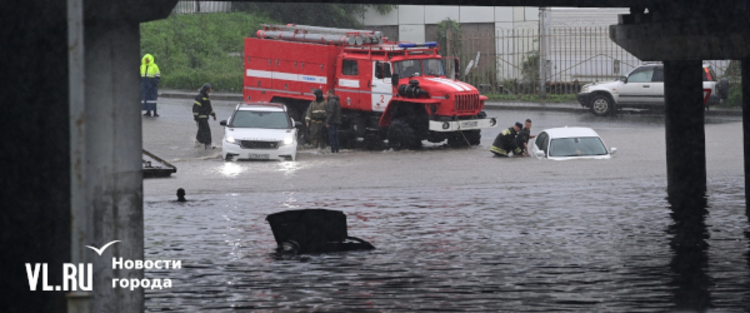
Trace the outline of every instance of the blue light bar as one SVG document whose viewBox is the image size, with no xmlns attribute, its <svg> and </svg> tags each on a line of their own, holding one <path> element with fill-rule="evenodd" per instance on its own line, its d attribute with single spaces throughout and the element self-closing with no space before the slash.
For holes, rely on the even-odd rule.
<svg viewBox="0 0 750 313">
<path fill-rule="evenodd" d="M 432 48 L 437 47 L 438 43 L 433 41 L 433 42 L 413 43 L 400 43 L 399 42 L 398 47 L 403 48 L 425 47 Z"/>
</svg>

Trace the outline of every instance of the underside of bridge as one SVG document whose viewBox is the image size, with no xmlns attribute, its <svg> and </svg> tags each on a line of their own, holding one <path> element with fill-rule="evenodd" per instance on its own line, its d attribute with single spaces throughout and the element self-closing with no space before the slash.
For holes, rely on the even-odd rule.
<svg viewBox="0 0 750 313">
<path fill-rule="evenodd" d="M 9 312 L 140 312 L 144 306 L 143 293 L 109 287 L 112 277 L 142 278 L 143 271 L 113 270 L 109 261 L 114 255 L 133 260 L 143 259 L 143 209 L 141 169 L 141 127 L 138 74 L 134 69 L 140 60 L 139 23 L 167 17 L 177 0 L 128 0 L 124 1 L 74 0 L 51 2 L 43 0 L 11 0 L 0 3 L 0 14 L 5 26 L 2 33 L 6 59 L 0 65 L 12 84 L 5 86 L 4 107 L 2 169 L 0 173 L 0 188 L 5 209 L 0 227 L 4 249 L 0 267 L 5 271 L 1 306 Z M 706 168 L 702 79 L 701 75 L 702 59 L 742 59 L 743 93 L 743 136 L 745 151 L 745 178 L 747 187 L 750 167 L 750 97 L 749 12 L 746 1 L 670 0 L 385 0 L 378 3 L 441 5 L 609 7 L 629 7 L 631 11 L 610 28 L 610 39 L 644 61 L 664 61 L 665 69 L 668 194 L 675 207 L 690 210 L 690 203 L 700 202 L 706 191 Z M 50 263 L 49 278 L 59 281 L 62 270 L 57 264 L 65 262 L 90 262 L 94 264 L 94 291 L 73 293 L 31 292 L 20 287 L 28 284 L 23 263 Z M 100 246 L 114 239 L 123 240 L 99 257 L 85 252 L 84 245 Z M 368 3 L 375 2 L 354 0 L 345 3 Z"/>
</svg>

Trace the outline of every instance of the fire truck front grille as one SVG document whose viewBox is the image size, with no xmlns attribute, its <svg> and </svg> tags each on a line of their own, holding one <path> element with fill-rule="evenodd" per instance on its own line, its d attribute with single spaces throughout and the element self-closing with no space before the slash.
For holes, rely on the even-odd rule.
<svg viewBox="0 0 750 313">
<path fill-rule="evenodd" d="M 455 96 L 455 111 L 460 112 L 469 112 L 479 110 L 480 106 L 479 94 L 460 94 Z"/>
<path fill-rule="evenodd" d="M 240 141 L 240 147 L 244 149 L 278 149 L 279 145 L 279 141 L 259 141 L 244 140 Z"/>
</svg>

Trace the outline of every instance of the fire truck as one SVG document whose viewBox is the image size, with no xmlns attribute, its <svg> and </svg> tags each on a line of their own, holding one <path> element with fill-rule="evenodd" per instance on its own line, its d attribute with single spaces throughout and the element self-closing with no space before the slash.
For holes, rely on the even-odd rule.
<svg viewBox="0 0 750 313">
<path fill-rule="evenodd" d="M 342 113 L 340 132 L 342 144 L 351 143 L 358 139 L 386 141 L 395 150 L 420 148 L 423 140 L 437 143 L 447 140 L 450 146 L 479 145 L 481 129 L 497 127 L 497 119 L 487 117 L 483 109 L 487 97 L 480 95 L 477 89 L 469 84 L 447 77 L 437 43 L 390 42 L 378 31 L 331 28 L 288 24 L 290 25 L 265 25 L 256 34 L 256 38 L 245 38 L 245 69 L 243 95 L 245 102 L 272 102 L 285 104 L 291 117 L 298 121 L 303 120 L 308 106 L 314 98 L 313 89 L 333 89 L 340 98 Z M 450 65 L 457 73 L 461 73 L 457 61 Z"/>
</svg>

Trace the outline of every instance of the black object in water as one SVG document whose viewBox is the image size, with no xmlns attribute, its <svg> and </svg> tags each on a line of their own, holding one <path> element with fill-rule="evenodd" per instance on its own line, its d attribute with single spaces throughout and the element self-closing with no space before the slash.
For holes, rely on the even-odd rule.
<svg viewBox="0 0 750 313">
<path fill-rule="evenodd" d="M 305 209 L 303 210 L 293 210 L 280 212 L 268 215 L 266 219 L 270 225 L 277 243 L 279 252 L 306 253 L 316 253 L 359 250 L 368 250 L 376 248 L 369 243 L 361 239 L 348 236 L 347 230 L 346 217 L 344 213 L 340 211 L 321 209 Z"/>
</svg>

